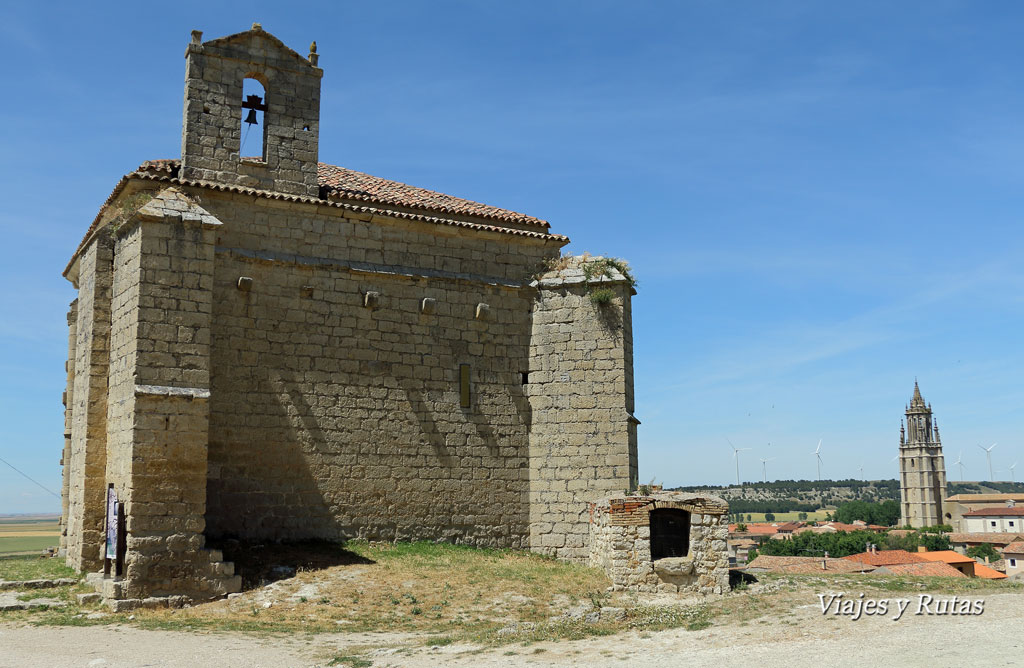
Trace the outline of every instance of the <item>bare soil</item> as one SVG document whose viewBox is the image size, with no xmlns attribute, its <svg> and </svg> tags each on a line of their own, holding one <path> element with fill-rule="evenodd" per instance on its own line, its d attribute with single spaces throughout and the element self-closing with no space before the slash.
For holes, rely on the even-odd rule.
<svg viewBox="0 0 1024 668">
<path fill-rule="evenodd" d="M 892 665 L 907 666 L 1024 665 L 1024 592 L 961 592 L 958 598 L 984 599 L 984 614 L 967 616 L 913 615 L 920 593 L 870 591 L 865 597 L 876 599 L 912 599 L 912 605 L 898 622 L 890 617 L 865 617 L 853 622 L 845 616 L 823 615 L 814 585 L 766 594 L 736 594 L 741 613 L 745 595 L 756 610 L 751 614 L 718 615 L 710 627 L 695 631 L 680 629 L 656 632 L 627 632 L 572 641 L 549 641 L 489 646 L 458 644 L 430 647 L 426 634 L 394 632 L 362 633 L 277 634 L 266 638 L 240 634 L 142 630 L 128 626 L 44 627 L 0 623 L 0 668 L 28 666 L 68 667 L 91 666 L 117 667 L 290 666 L 458 667 L 537 666 L 642 666 L 646 667 L 755 665 L 759 668 Z M 937 598 L 950 598 L 952 594 L 931 594 Z"/>
</svg>

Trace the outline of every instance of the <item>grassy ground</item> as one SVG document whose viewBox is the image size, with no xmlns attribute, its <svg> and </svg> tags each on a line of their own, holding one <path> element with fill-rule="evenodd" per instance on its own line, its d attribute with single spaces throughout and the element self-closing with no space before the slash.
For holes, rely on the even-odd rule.
<svg viewBox="0 0 1024 668">
<path fill-rule="evenodd" d="M 681 599 L 606 593 L 608 579 L 597 569 L 563 563 L 521 551 L 483 550 L 433 543 L 369 544 L 357 541 L 343 546 L 321 542 L 296 546 L 224 546 L 246 576 L 243 595 L 179 610 L 137 610 L 129 614 L 112 614 L 94 606 L 78 607 L 74 594 L 88 590 L 83 584 L 30 593 L 71 602 L 64 608 L 0 613 L 0 622 L 17 621 L 43 625 L 127 624 L 143 628 L 182 631 L 236 631 L 261 635 L 303 633 L 380 632 L 394 643 L 440 645 L 469 642 L 484 645 L 520 644 L 637 631 L 641 633 L 674 628 L 692 629 L 743 626 L 767 618 L 791 615 L 825 590 L 951 594 L 966 592 L 1024 592 L 1024 584 L 975 579 L 844 575 L 758 575 L 760 582 L 720 597 Z M 69 574 L 58 559 L 10 557 L 0 560 L 0 579 L 27 579 Z M 624 617 L 591 623 L 565 616 L 566 609 L 590 606 L 624 608 Z M 262 587 L 259 580 L 277 564 L 299 565 L 297 576 Z M 364 665 L 366 647 L 352 646 L 336 656 L 339 665 Z"/>
<path fill-rule="evenodd" d="M 0 580 L 17 581 L 39 579 L 46 579 L 80 577 L 77 572 L 65 566 L 63 559 L 31 555 L 33 556 L 6 556 L 0 557 Z"/>
<path fill-rule="evenodd" d="M 24 552 L 41 552 L 47 548 L 56 546 L 59 541 L 59 523 L 54 520 L 23 519 L 3 518 L 0 522 L 0 555 Z"/>
</svg>

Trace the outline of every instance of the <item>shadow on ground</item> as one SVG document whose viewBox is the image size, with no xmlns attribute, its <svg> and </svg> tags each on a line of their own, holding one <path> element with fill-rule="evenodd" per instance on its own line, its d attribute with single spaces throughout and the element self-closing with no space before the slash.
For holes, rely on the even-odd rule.
<svg viewBox="0 0 1024 668">
<path fill-rule="evenodd" d="M 225 560 L 234 563 L 236 573 L 242 576 L 242 590 L 252 590 L 273 581 L 291 577 L 298 571 L 320 570 L 336 566 L 351 565 L 369 565 L 375 562 L 345 548 L 343 543 L 314 540 L 282 543 L 262 542 L 250 542 L 233 539 L 211 541 L 208 547 L 223 550 Z"/>
<path fill-rule="evenodd" d="M 734 590 L 738 587 L 743 586 L 747 586 L 758 582 L 758 579 L 753 575 L 744 571 L 732 567 L 729 572 L 729 580 L 730 588 Z"/>
</svg>

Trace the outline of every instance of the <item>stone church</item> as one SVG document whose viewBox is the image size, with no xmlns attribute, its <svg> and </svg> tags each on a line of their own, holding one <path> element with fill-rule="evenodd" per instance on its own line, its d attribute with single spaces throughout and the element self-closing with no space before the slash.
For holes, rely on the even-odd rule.
<svg viewBox="0 0 1024 668">
<path fill-rule="evenodd" d="M 106 599 L 134 605 L 173 598 L 204 600 L 238 589 L 240 579 L 207 540 L 422 539 L 529 549 L 576 562 L 588 559 L 588 502 L 637 487 L 631 318 L 632 280 L 624 264 L 610 259 L 560 256 L 567 237 L 553 233 L 545 220 L 318 162 L 321 77 L 315 43 L 304 57 L 255 24 L 249 31 L 207 41 L 195 30 L 187 47 L 181 158 L 147 161 L 120 179 L 85 233 L 64 273 L 78 293 L 70 308 L 63 469 L 63 550 L 71 567 L 110 575 L 99 584 Z M 242 151 L 245 135 L 261 149 L 255 156 Z M 263 94 L 242 94 L 257 82 Z"/>
<path fill-rule="evenodd" d="M 946 498 L 946 474 L 938 426 L 932 415 L 931 405 L 924 402 L 916 380 L 911 403 L 906 408 L 906 427 L 901 422 L 899 451 L 901 506 L 901 524 L 917 528 L 948 523 L 949 515 L 944 516 L 943 503 Z"/>
</svg>

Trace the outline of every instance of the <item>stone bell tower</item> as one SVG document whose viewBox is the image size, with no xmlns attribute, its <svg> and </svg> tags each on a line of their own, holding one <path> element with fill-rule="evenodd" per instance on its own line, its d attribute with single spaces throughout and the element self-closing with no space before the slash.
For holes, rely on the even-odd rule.
<svg viewBox="0 0 1024 668">
<path fill-rule="evenodd" d="M 309 57 L 305 59 L 255 23 L 250 30 L 203 43 L 201 31 L 193 31 L 186 53 L 186 73 L 182 143 L 182 178 L 249 187 L 261 190 L 318 197 L 318 145 L 320 89 L 323 72 L 318 66 L 315 43 L 311 44 Z M 242 139 L 245 132 L 262 134 L 260 155 L 242 156 Z M 263 89 L 265 95 L 242 95 L 245 79 L 255 80 Z"/>
<path fill-rule="evenodd" d="M 930 404 L 926 404 L 915 381 L 914 393 L 906 412 L 906 425 L 901 424 L 899 455 L 902 523 L 916 528 L 946 523 L 943 512 L 943 502 L 946 496 L 946 474 L 938 426 L 933 417 Z"/>
</svg>

